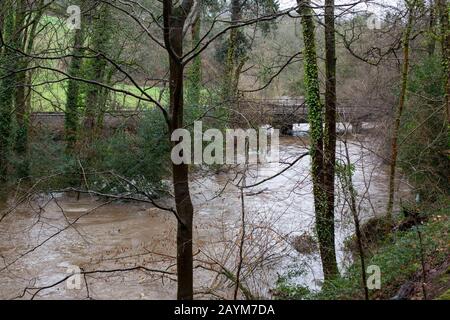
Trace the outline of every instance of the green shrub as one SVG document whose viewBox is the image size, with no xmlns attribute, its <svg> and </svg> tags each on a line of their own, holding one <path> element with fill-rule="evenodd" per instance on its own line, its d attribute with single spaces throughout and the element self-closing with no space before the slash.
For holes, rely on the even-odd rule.
<svg viewBox="0 0 450 320">
<path fill-rule="evenodd" d="M 170 161 L 170 147 L 167 135 L 167 128 L 160 110 L 147 111 L 140 122 L 136 133 L 131 133 L 124 130 L 119 130 L 112 136 L 104 140 L 97 141 L 94 146 L 96 151 L 97 159 L 94 165 L 94 171 L 100 173 L 92 178 L 94 184 L 96 188 L 104 192 L 119 192 L 127 190 L 131 187 L 123 180 L 106 173 L 111 172 L 132 182 L 142 190 L 151 194 L 164 192 L 164 188 L 161 181 L 168 176 Z"/>
</svg>

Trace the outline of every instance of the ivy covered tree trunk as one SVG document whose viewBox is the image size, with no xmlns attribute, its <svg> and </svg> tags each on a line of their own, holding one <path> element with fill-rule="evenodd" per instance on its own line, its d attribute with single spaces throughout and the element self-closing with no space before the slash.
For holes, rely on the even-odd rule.
<svg viewBox="0 0 450 320">
<path fill-rule="evenodd" d="M 75 79 L 69 79 L 67 91 L 65 115 L 65 130 L 66 150 L 68 154 L 72 154 L 77 143 L 78 137 L 78 127 L 80 107 L 80 83 Z M 69 77 L 78 78 L 81 76 L 82 56 L 84 52 L 83 49 L 83 42 L 84 38 L 83 31 L 84 26 L 82 24 L 80 29 L 76 29 L 74 34 L 72 55 L 68 71 Z"/>
<path fill-rule="evenodd" d="M 102 4 L 93 23 L 91 47 L 95 54 L 99 55 L 99 58 L 90 59 L 88 63 L 87 79 L 100 83 L 104 82 L 106 75 L 106 70 L 107 64 L 105 59 L 101 56 L 102 54 L 107 55 L 109 49 L 111 34 L 111 25 L 110 21 L 111 17 L 109 10 L 109 5 Z M 103 122 L 99 118 L 103 116 L 105 99 L 104 98 L 105 92 L 101 87 L 93 85 L 89 85 L 86 96 L 86 103 L 84 123 L 85 134 L 86 136 L 85 143 L 90 144 L 96 137 L 100 130 L 99 125 Z"/>
<path fill-rule="evenodd" d="M 234 28 L 230 30 L 228 44 L 226 59 L 225 74 L 225 80 L 223 86 L 223 101 L 233 101 L 235 97 L 236 93 L 236 88 L 237 82 L 235 78 L 236 74 L 236 65 L 238 45 L 238 40 L 239 32 L 238 28 Z M 241 12 L 241 0 L 231 0 L 231 24 L 235 25 L 240 18 Z"/>
<path fill-rule="evenodd" d="M 430 56 L 434 55 L 435 51 L 436 43 L 435 31 L 436 23 L 436 19 L 435 15 L 436 9 L 436 4 L 434 0 L 430 0 L 429 3 L 429 8 L 428 27 L 428 31 L 429 35 L 427 41 L 428 41 L 427 48 L 428 55 Z"/>
<path fill-rule="evenodd" d="M 299 8 L 299 12 L 302 16 L 301 20 L 303 32 L 304 48 L 304 78 L 306 90 L 306 103 L 308 107 L 308 119 L 310 127 L 310 140 L 311 172 L 313 185 L 316 231 L 318 236 L 320 253 L 325 281 L 334 278 L 337 272 L 337 265 L 334 250 L 334 231 L 327 217 L 327 194 L 324 182 L 324 163 L 323 148 L 324 144 L 323 139 L 323 108 L 320 98 L 320 89 L 319 85 L 315 33 L 315 28 L 313 18 L 313 10 L 311 9 L 309 0 L 298 0 Z"/>
<path fill-rule="evenodd" d="M 193 206 L 191 199 L 189 187 L 189 169 L 187 164 L 176 164 L 172 163 L 172 175 L 175 197 L 176 211 L 178 216 L 177 233 L 177 298 L 180 300 L 193 300 L 193 255 L 192 251 Z M 171 0 L 163 0 L 163 5 L 164 27 L 165 33 L 164 38 L 166 48 L 169 54 L 170 68 L 169 76 L 170 84 L 170 135 L 175 130 L 183 127 L 184 98 L 183 97 L 183 79 L 184 65 L 181 59 L 183 52 L 183 28 L 188 14 L 193 4 L 193 0 L 185 0 L 178 6 L 174 8 Z M 170 142 L 174 146 L 176 142 Z"/>
<path fill-rule="evenodd" d="M 15 114 L 17 125 L 16 139 L 15 141 L 14 148 L 18 161 L 16 172 L 19 178 L 28 176 L 29 166 L 29 160 L 27 156 L 28 142 L 28 123 L 29 111 L 27 107 L 26 87 L 27 75 L 26 71 L 16 73 L 15 109 Z M 25 52 L 25 41 L 28 29 L 25 23 L 25 14 L 27 7 L 27 2 L 24 0 L 17 1 L 16 13 L 15 42 L 16 47 Z M 17 69 L 22 70 L 26 69 L 28 65 L 26 57 L 18 57 L 17 62 Z"/>
<path fill-rule="evenodd" d="M 29 118 L 31 110 L 31 104 L 32 88 L 27 86 L 32 83 L 32 72 L 27 71 L 16 74 L 20 79 L 17 80 L 18 85 L 16 89 L 16 119 L 18 128 L 17 129 L 15 148 L 16 154 L 20 162 L 19 166 L 16 171 L 19 177 L 25 177 L 29 175 L 29 167 L 28 142 L 29 138 L 28 134 L 29 128 Z M 38 9 L 36 13 L 32 15 L 30 14 L 30 19 L 25 22 L 26 27 L 23 32 L 27 36 L 23 43 L 24 52 L 28 54 L 32 53 L 36 37 L 36 33 L 43 14 L 43 8 L 45 5 L 45 0 L 40 0 L 37 7 Z M 22 69 L 28 68 L 30 62 L 27 57 L 22 57 L 19 61 Z M 23 7 L 26 8 L 26 1 L 23 0 Z M 28 24 L 32 18 L 31 25 Z"/>
<path fill-rule="evenodd" d="M 442 52 L 442 63 L 445 76 L 446 74 L 445 83 L 445 96 L 444 100 L 447 120 L 450 125 L 450 25 L 449 21 L 450 9 L 450 2 L 447 0 L 438 0 L 437 4 L 439 13 L 440 31 L 440 40 Z"/>
<path fill-rule="evenodd" d="M 200 105 L 202 75 L 201 56 L 197 55 L 193 60 L 191 65 L 188 71 L 188 101 L 189 105 L 196 106 Z M 199 43 L 200 39 L 201 22 L 200 13 L 197 18 L 193 21 L 191 32 L 192 46 L 191 44 L 192 50 Z"/>
<path fill-rule="evenodd" d="M 396 167 L 398 155 L 398 138 L 401 119 L 406 100 L 406 94 L 408 81 L 409 65 L 409 55 L 410 37 L 412 29 L 414 10 L 415 7 L 414 0 L 409 1 L 407 0 L 407 5 L 408 15 L 407 24 L 404 31 L 403 38 L 403 60 L 402 67 L 401 84 L 399 102 L 395 115 L 394 122 L 392 127 L 391 146 L 391 154 L 390 165 L 389 180 L 388 201 L 387 205 L 386 216 L 389 221 L 392 221 L 392 213 L 395 194 L 395 183 Z"/>
<path fill-rule="evenodd" d="M 12 0 L 4 0 L 0 8 L 3 13 L 2 33 L 4 43 L 1 43 L 2 50 L 0 57 L 0 181 L 5 182 L 8 177 L 8 172 L 11 134 L 12 128 L 12 119 L 15 84 L 15 73 L 13 73 L 16 66 L 16 54 L 12 48 L 13 44 L 14 24 L 14 4 Z"/>
<path fill-rule="evenodd" d="M 324 119 L 325 123 L 324 130 L 324 182 L 327 200 L 323 219 L 324 229 L 328 231 L 324 234 L 327 252 L 326 254 L 328 267 L 327 271 L 330 278 L 338 275 L 338 270 L 335 252 L 334 217 L 335 195 L 335 178 L 336 146 L 336 60 L 335 37 L 334 0 L 325 0 L 325 41 L 326 61 L 325 65 L 326 69 L 325 106 L 325 114 Z"/>
</svg>

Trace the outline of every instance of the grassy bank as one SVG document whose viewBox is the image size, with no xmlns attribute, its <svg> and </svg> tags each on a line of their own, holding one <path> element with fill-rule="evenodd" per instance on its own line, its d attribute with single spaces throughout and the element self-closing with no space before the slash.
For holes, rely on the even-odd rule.
<svg viewBox="0 0 450 320">
<path fill-rule="evenodd" d="M 381 289 L 374 289 L 369 291 L 370 299 L 391 299 L 400 293 L 401 299 L 424 299 L 424 289 L 428 299 L 450 299 L 450 199 L 447 198 L 425 208 L 421 208 L 421 213 L 426 217 L 426 221 L 416 226 L 412 226 L 406 230 L 399 232 L 399 227 L 405 221 L 404 217 L 399 217 L 394 228 L 383 235 L 378 235 L 374 238 L 378 240 L 370 245 L 370 250 L 366 250 L 366 267 L 372 265 L 379 266 L 381 273 Z M 282 298 L 301 299 L 364 299 L 364 291 L 361 279 L 361 267 L 356 252 L 354 258 L 355 263 L 346 270 L 341 278 L 325 285 L 321 291 L 312 292 L 303 287 L 292 285 L 285 281 L 280 283 L 277 290 Z M 423 286 L 423 276 L 422 255 L 425 263 L 425 286 Z M 422 240 L 419 238 L 419 232 Z"/>
<path fill-rule="evenodd" d="M 423 214 L 427 217 L 427 222 L 410 228 L 404 231 L 399 231 L 396 227 L 377 243 L 373 244 L 374 248 L 371 253 L 366 259 L 366 266 L 375 265 L 381 269 L 381 287 L 377 290 L 370 290 L 371 299 L 388 299 L 393 297 L 401 290 L 410 292 L 405 298 L 422 298 L 423 294 L 422 283 L 423 277 L 422 258 L 422 251 L 425 262 L 425 274 L 427 279 L 425 289 L 428 298 L 437 298 L 442 292 L 436 292 L 436 288 L 441 280 L 449 287 L 450 283 L 450 274 L 448 268 L 450 252 L 449 248 L 450 238 L 449 232 L 450 228 L 450 202 L 448 198 L 438 203 L 435 208 L 422 209 Z M 361 278 L 361 268 L 359 263 L 355 263 L 346 272 L 342 278 L 329 285 L 319 293 L 314 294 L 314 298 L 334 299 L 364 299 Z M 435 272 L 441 273 L 440 279 L 435 279 Z M 404 219 L 400 217 L 396 225 L 400 225 Z M 419 232 L 422 239 L 422 246 L 419 236 Z"/>
</svg>

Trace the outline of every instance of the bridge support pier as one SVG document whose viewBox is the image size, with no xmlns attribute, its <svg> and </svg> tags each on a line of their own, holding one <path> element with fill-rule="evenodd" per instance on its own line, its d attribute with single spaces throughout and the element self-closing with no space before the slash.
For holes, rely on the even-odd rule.
<svg viewBox="0 0 450 320">
<path fill-rule="evenodd" d="M 293 125 L 291 124 L 283 124 L 282 126 L 281 124 L 280 131 L 281 135 L 290 136 L 294 135 L 293 134 Z"/>
<path fill-rule="evenodd" d="M 362 123 L 360 122 L 351 122 L 352 129 L 352 133 L 357 134 L 361 132 L 362 128 Z"/>
</svg>

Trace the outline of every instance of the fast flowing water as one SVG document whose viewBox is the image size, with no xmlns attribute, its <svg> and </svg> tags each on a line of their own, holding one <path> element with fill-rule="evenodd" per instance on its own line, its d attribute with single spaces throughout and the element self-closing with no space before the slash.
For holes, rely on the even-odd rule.
<svg viewBox="0 0 450 320">
<path fill-rule="evenodd" d="M 157 209 L 148 204 L 132 202 L 111 203 L 93 196 L 84 196 L 79 199 L 61 194 L 46 194 L 34 198 L 13 210 L 0 223 L 0 252 L 2 259 L 0 263 L 1 298 L 33 298 L 46 299 L 63 298 L 172 299 L 176 297 L 176 220 L 171 213 Z M 241 178 L 232 169 L 225 172 L 198 171 L 192 174 L 191 189 L 195 209 L 194 226 L 194 277 L 196 298 L 232 298 L 235 283 L 233 279 L 240 265 L 241 297 L 246 289 L 254 296 L 271 297 L 277 278 L 291 274 L 294 281 L 314 289 L 319 288 L 322 277 L 319 253 L 314 248 L 308 253 L 296 251 L 292 244 L 296 236 L 307 234 L 314 238 L 314 218 L 309 156 L 305 156 L 281 174 L 277 174 L 307 150 L 307 141 L 300 137 L 285 137 L 280 140 L 281 163 L 268 163 L 251 166 L 246 174 L 246 186 L 276 175 L 266 182 L 242 191 L 236 187 Z M 353 181 L 358 193 L 358 210 L 362 219 L 382 214 L 386 204 L 387 184 L 386 167 L 377 154 L 375 143 L 368 140 L 350 139 L 348 143 L 351 160 L 355 167 Z M 336 249 L 341 270 L 350 262 L 342 243 L 353 232 L 353 223 L 341 188 L 337 188 L 336 203 Z M 343 160 L 344 144 L 340 141 L 337 148 L 337 157 Z M 400 184 L 399 195 L 406 195 L 408 190 L 406 184 Z M 67 278 L 79 270 L 88 274 Z M 7 207 L 15 205 L 10 201 Z"/>
</svg>

